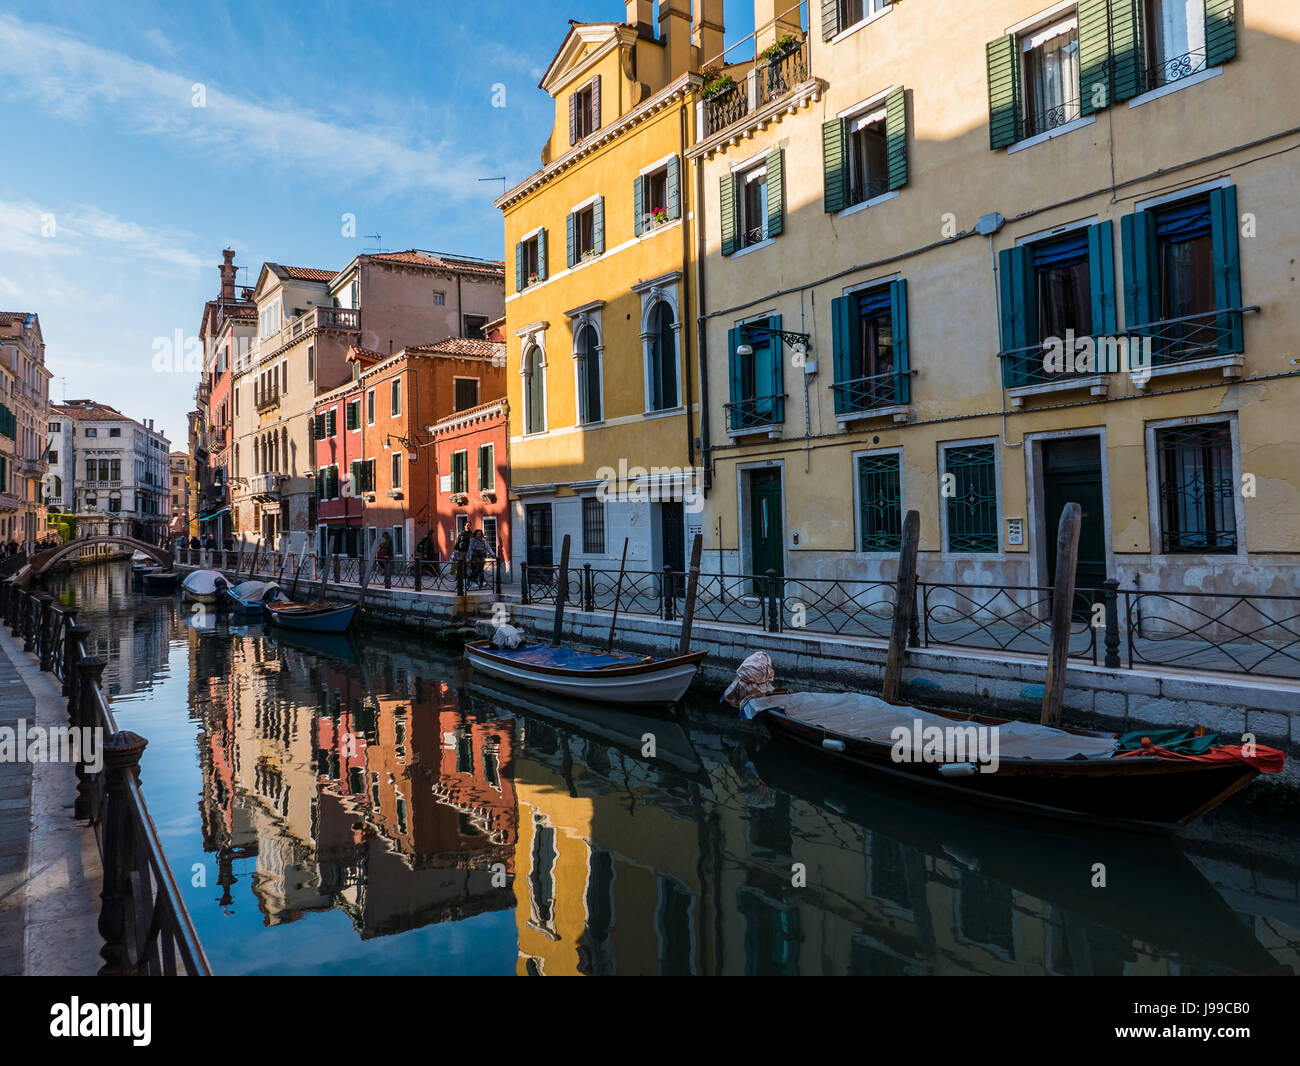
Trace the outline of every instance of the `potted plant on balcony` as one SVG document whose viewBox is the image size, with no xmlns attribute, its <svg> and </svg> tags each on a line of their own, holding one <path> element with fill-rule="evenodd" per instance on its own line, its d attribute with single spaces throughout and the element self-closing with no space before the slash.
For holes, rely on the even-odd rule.
<svg viewBox="0 0 1300 1066">
<path fill-rule="evenodd" d="M 495 503 L 496 499 L 496 494 L 495 490 L 482 490 L 480 493 L 480 497 L 483 502 L 491 503 Z"/>
<path fill-rule="evenodd" d="M 469 500 L 468 493 L 462 492 L 453 492 L 450 497 L 452 502 L 454 505 L 463 506 L 467 505 Z"/>
<path fill-rule="evenodd" d="M 714 100 L 723 96 L 737 88 L 734 80 L 729 74 L 725 73 L 719 64 L 712 64 L 703 68 L 700 73 L 703 80 L 703 94 L 706 100 Z"/>
<path fill-rule="evenodd" d="M 774 65 L 787 55 L 797 50 L 801 42 L 793 33 L 786 33 L 778 40 L 760 53 L 760 57 L 767 61 L 769 65 Z"/>
<path fill-rule="evenodd" d="M 652 211 L 652 218 L 655 225 L 661 225 L 668 221 L 668 213 L 666 207 L 655 207 Z"/>
</svg>

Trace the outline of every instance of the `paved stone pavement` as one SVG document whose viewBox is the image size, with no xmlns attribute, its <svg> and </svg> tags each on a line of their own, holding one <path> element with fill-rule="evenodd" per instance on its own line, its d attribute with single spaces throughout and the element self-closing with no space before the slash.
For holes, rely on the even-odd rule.
<svg viewBox="0 0 1300 1066">
<path fill-rule="evenodd" d="M 27 762 L 0 762 L 0 976 L 20 975 L 23 971 L 26 918 L 26 881 L 29 852 L 32 767 Z M 0 649 L 0 727 L 16 728 L 19 719 L 32 720 L 35 702 L 10 658 Z"/>
</svg>

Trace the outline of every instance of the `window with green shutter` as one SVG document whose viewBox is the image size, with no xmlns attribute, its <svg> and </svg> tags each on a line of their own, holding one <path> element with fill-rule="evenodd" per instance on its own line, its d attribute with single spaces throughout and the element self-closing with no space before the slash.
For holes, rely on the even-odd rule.
<svg viewBox="0 0 1300 1066">
<path fill-rule="evenodd" d="M 478 447 L 478 487 L 480 491 L 491 491 L 495 489 L 495 471 L 494 444 L 485 444 Z"/>
<path fill-rule="evenodd" d="M 360 428 L 360 400 L 351 401 L 346 404 L 346 426 L 347 430 L 356 430 Z"/>
<path fill-rule="evenodd" d="M 461 450 L 453 453 L 452 458 L 452 485 L 451 489 L 452 493 L 468 493 L 468 451 Z"/>
<path fill-rule="evenodd" d="M 777 333 L 781 328 L 781 315 L 744 324 L 729 331 L 730 404 L 724 405 L 728 432 L 736 434 L 782 425 L 784 421 L 784 392 L 783 379 L 784 361 L 783 342 Z"/>
<path fill-rule="evenodd" d="M 908 180 L 908 151 L 905 89 L 898 88 L 891 91 L 882 102 L 853 114 L 823 123 L 824 210 L 833 212 L 870 200 L 902 187 Z"/>
<path fill-rule="evenodd" d="M 721 232 L 721 252 L 723 256 L 731 256 L 738 248 L 737 235 L 737 175 L 725 172 L 720 178 L 720 189 L 719 212 Z"/>
<path fill-rule="evenodd" d="M 910 400 L 910 370 L 908 350 L 908 324 L 906 280 L 899 280 L 849 294 L 832 300 L 832 337 L 835 378 L 832 388 L 837 416 L 908 404 Z"/>
<path fill-rule="evenodd" d="M 946 551 L 958 553 L 996 553 L 999 548 L 997 487 L 994 444 L 990 443 L 944 448 L 944 477 L 941 482 L 947 514 Z"/>
<path fill-rule="evenodd" d="M 896 552 L 901 549 L 902 507 L 900 457 L 899 453 L 863 455 L 857 458 L 859 550 L 866 552 Z"/>
<path fill-rule="evenodd" d="M 517 292 L 546 279 L 545 229 L 541 229 L 517 245 L 516 268 Z"/>
</svg>

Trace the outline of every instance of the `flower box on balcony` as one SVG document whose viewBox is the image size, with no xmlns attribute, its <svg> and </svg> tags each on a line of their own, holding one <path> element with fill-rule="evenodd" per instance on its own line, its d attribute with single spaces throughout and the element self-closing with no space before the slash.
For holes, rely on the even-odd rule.
<svg viewBox="0 0 1300 1066">
<path fill-rule="evenodd" d="M 496 502 L 496 492 L 493 490 L 484 490 L 480 492 L 480 498 L 483 502 L 492 503 Z"/>
<path fill-rule="evenodd" d="M 777 42 L 769 46 L 760 53 L 760 57 L 767 60 L 769 64 L 774 65 L 787 55 L 797 51 L 802 42 L 792 34 L 786 34 Z"/>
<path fill-rule="evenodd" d="M 454 505 L 463 506 L 467 505 L 469 501 L 468 493 L 458 492 L 451 493 L 451 500 Z"/>
<path fill-rule="evenodd" d="M 704 68 L 701 73 L 704 82 L 703 87 L 703 95 L 706 100 L 715 100 L 736 89 L 736 83 L 730 75 L 723 72 L 720 66 L 712 65 Z"/>
</svg>

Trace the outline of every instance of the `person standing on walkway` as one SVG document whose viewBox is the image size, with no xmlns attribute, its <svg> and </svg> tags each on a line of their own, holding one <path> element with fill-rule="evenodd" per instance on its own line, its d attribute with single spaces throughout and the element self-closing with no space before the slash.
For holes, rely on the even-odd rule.
<svg viewBox="0 0 1300 1066">
<path fill-rule="evenodd" d="M 469 575 L 469 581 L 475 584 L 480 589 L 484 587 L 484 573 L 487 554 L 487 546 L 481 529 L 475 529 L 468 543 Z"/>
</svg>

